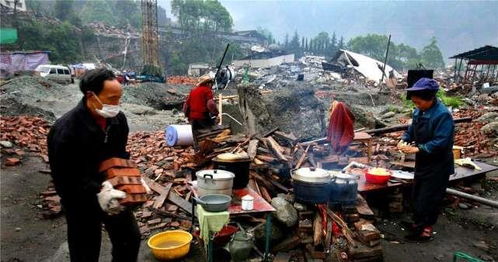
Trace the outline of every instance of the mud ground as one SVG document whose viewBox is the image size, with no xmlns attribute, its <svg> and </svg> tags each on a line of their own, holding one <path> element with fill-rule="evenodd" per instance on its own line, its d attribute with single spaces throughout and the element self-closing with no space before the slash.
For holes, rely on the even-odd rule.
<svg viewBox="0 0 498 262">
<path fill-rule="evenodd" d="M 33 261 L 54 262 L 69 261 L 66 238 L 66 227 L 64 217 L 52 219 L 42 219 L 41 214 L 41 209 L 36 206 L 40 203 L 39 193 L 45 190 L 50 180 L 49 175 L 38 172 L 47 169 L 47 165 L 37 157 L 27 156 L 21 166 L 2 168 L 0 177 L 1 215 L 1 262 Z M 403 238 L 405 232 L 399 225 L 399 219 L 406 218 L 406 214 L 396 218 L 380 220 L 377 225 L 384 235 L 382 242 L 384 250 L 384 261 L 393 262 L 452 261 L 453 254 L 458 251 L 464 252 L 487 261 L 498 261 L 498 210 L 482 206 L 471 210 L 447 209 L 435 227 L 436 236 L 434 240 L 425 244 L 404 243 Z M 111 244 L 105 232 L 102 240 L 101 261 L 111 261 Z M 150 253 L 145 241 L 143 239 L 139 256 L 139 261 L 156 261 Z M 192 253 L 183 261 L 202 261 L 202 252 L 197 246 L 193 246 Z M 498 199 L 498 192 L 494 191 L 489 198 Z"/>
</svg>

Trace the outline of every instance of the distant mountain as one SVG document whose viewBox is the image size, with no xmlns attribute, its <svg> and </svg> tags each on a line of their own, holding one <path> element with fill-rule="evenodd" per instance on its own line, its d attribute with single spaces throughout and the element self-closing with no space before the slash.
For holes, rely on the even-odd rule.
<svg viewBox="0 0 498 262">
<path fill-rule="evenodd" d="M 291 37 L 296 29 L 300 36 L 314 36 L 323 30 L 330 33 L 335 31 L 339 36 L 343 35 L 346 40 L 352 37 L 369 33 L 386 34 L 392 34 L 392 42 L 408 44 L 419 49 L 428 44 L 431 37 L 435 36 L 442 51 L 445 59 L 455 54 L 488 44 L 498 46 L 498 1 L 312 1 L 308 0 L 298 1 L 269 1 L 255 0 L 249 1 L 221 0 L 222 4 L 228 9 L 234 19 L 235 29 L 239 30 L 254 29 L 261 27 L 268 29 L 282 42 L 287 32 Z M 170 12 L 170 0 L 158 0 Z"/>
</svg>

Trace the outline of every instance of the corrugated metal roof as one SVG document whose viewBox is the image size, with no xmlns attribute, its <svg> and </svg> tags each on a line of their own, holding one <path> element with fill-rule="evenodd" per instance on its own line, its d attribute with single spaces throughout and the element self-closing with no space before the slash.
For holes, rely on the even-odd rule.
<svg viewBox="0 0 498 262">
<path fill-rule="evenodd" d="M 473 60 L 481 60 L 485 61 L 492 60 L 498 60 L 498 48 L 493 46 L 487 45 L 486 46 L 469 51 L 458 54 L 449 58 L 454 59 L 459 58 Z"/>
</svg>

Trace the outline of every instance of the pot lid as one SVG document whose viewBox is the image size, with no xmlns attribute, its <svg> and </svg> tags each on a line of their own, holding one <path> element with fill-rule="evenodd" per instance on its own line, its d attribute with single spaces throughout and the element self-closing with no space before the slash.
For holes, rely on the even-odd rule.
<svg viewBox="0 0 498 262">
<path fill-rule="evenodd" d="M 305 182 L 316 183 L 320 183 L 327 182 L 330 180 L 330 176 L 328 172 L 326 170 L 318 168 L 300 168 L 294 172 L 293 179 L 296 180 Z"/>
<path fill-rule="evenodd" d="M 197 179 L 198 178 L 205 178 L 210 179 L 212 175 L 213 180 L 233 179 L 236 176 L 231 172 L 227 171 L 218 169 L 214 169 L 212 170 L 203 170 L 196 172 Z"/>
<path fill-rule="evenodd" d="M 253 200 L 255 200 L 253 199 L 255 198 L 250 195 L 246 195 L 244 196 L 240 199 L 245 200 L 250 200 L 248 201 Z"/>
<path fill-rule="evenodd" d="M 331 174 L 331 177 L 334 178 L 345 180 L 357 180 L 357 177 L 353 175 L 348 174 L 340 172 L 335 172 Z"/>
</svg>

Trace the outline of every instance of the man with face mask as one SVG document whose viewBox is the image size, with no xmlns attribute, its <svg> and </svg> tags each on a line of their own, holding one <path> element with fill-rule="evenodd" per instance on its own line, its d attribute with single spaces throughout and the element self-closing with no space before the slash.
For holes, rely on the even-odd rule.
<svg viewBox="0 0 498 262">
<path fill-rule="evenodd" d="M 125 192 L 113 189 L 112 186 L 98 170 L 100 163 L 110 158 L 115 157 L 129 159 L 129 154 L 126 150 L 129 129 L 125 115 L 120 111 L 119 106 L 123 91 L 121 86 L 112 72 L 106 69 L 97 69 L 86 72 L 80 83 L 80 89 L 84 96 L 77 106 L 57 120 L 48 134 L 48 148 L 50 164 L 54 184 L 57 192 L 61 198 L 61 203 L 66 217 L 68 240 L 71 261 L 98 261 L 101 241 L 101 229 L 104 224 L 112 243 L 112 261 L 136 261 L 140 244 L 140 233 L 133 214 L 130 210 L 119 205 L 118 200 L 126 196 Z"/>
</svg>

